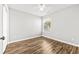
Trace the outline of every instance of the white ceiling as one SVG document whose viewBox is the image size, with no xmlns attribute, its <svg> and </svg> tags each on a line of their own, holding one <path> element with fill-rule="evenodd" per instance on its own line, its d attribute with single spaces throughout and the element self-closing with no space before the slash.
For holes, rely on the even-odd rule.
<svg viewBox="0 0 79 59">
<path fill-rule="evenodd" d="M 9 6 L 8 4 L 9 8 L 17 9 L 18 10 L 30 13 L 31 14 L 39 16 L 44 16 L 55 12 L 63 9 L 69 7 L 73 5 L 71 4 L 46 4 L 45 7 L 44 11 L 40 11 L 39 6 L 39 4 L 9 4 Z"/>
</svg>

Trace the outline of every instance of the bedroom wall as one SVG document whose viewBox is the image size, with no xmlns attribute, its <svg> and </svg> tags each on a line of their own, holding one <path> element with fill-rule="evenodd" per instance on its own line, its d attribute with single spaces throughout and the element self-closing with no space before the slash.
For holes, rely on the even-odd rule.
<svg viewBox="0 0 79 59">
<path fill-rule="evenodd" d="M 41 32 L 41 21 L 40 17 L 33 15 L 32 15 L 28 13 L 23 12 L 18 10 L 12 9 L 10 7 L 9 15 L 10 13 L 10 38 L 9 42 L 11 42 L 20 40 L 34 37 L 40 36 Z"/>
<path fill-rule="evenodd" d="M 60 41 L 63 41 L 68 43 L 79 44 L 79 5 L 75 5 L 70 7 L 69 7 L 62 10 L 58 11 L 57 12 L 47 16 L 43 17 L 43 22 L 47 19 L 50 19 L 52 22 L 51 30 L 49 31 L 44 30 L 44 27 L 43 30 L 43 36 L 46 36 L 51 38 L 55 38 Z M 43 24 L 43 25 L 44 25 L 45 24 Z"/>
</svg>

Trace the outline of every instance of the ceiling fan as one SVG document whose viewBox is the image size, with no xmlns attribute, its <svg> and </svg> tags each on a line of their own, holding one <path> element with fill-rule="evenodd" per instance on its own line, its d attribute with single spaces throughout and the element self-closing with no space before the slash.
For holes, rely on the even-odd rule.
<svg viewBox="0 0 79 59">
<path fill-rule="evenodd" d="M 40 4 L 39 7 L 40 11 L 44 11 L 45 7 L 46 7 L 45 4 Z"/>
</svg>

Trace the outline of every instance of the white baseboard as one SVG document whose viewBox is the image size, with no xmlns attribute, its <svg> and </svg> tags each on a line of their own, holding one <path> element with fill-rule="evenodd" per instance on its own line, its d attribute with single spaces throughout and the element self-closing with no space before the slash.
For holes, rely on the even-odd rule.
<svg viewBox="0 0 79 59">
<path fill-rule="evenodd" d="M 77 44 L 72 43 L 70 42 L 64 41 L 54 37 L 52 37 L 45 35 L 36 35 L 34 36 L 30 36 L 32 37 L 22 39 L 9 42 L 7 43 L 9 44 L 14 42 L 23 41 L 21 40 L 26 40 L 38 37 L 42 36 L 45 37 L 58 41 L 71 45 L 79 47 L 79 45 Z"/>
<path fill-rule="evenodd" d="M 9 42 L 8 43 L 8 44 L 20 41 L 26 40 L 38 37 L 42 36 L 40 35 L 36 35 L 26 38 L 21 39 Z"/>
<path fill-rule="evenodd" d="M 58 39 L 57 38 L 44 35 L 41 36 L 45 37 L 58 41 L 71 45 L 79 47 L 79 45 L 74 43 L 69 42 Z"/>
</svg>

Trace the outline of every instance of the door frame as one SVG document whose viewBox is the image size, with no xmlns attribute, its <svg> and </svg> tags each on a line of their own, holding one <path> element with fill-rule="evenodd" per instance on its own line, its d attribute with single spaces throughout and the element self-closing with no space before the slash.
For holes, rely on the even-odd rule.
<svg viewBox="0 0 79 59">
<path fill-rule="evenodd" d="M 2 4 L 0 4 L 0 8 L 1 8 L 0 12 L 1 12 L 0 18 L 1 24 L 1 32 L 0 35 L 1 33 L 0 38 L 3 36 L 3 8 Z M 0 39 L 0 48 L 1 46 L 0 50 L 0 54 L 4 53 L 3 52 L 3 41 L 4 40 Z"/>
<path fill-rule="evenodd" d="M 2 32 L 3 32 L 2 34 L 3 34 L 4 37 L 5 37 L 5 39 L 3 40 L 3 44 L 2 45 L 3 45 L 3 54 L 4 53 L 9 40 L 9 9 L 7 4 L 2 4 L 2 23 L 3 25 L 2 25 L 3 28 L 2 29 L 3 30 Z M 7 21 L 6 22 L 8 22 L 8 26 L 6 27 L 7 32 L 6 33 L 7 33 L 7 37 L 8 37 L 8 39 L 6 40 L 5 33 L 3 31 L 5 31 L 4 28 L 6 24 L 4 25 L 5 22 L 3 18 L 4 17 L 3 10 L 4 7 L 6 8 L 7 11 Z M 6 43 L 6 45 L 4 43 Z M 7 42 L 6 42 L 7 41 Z"/>
</svg>

